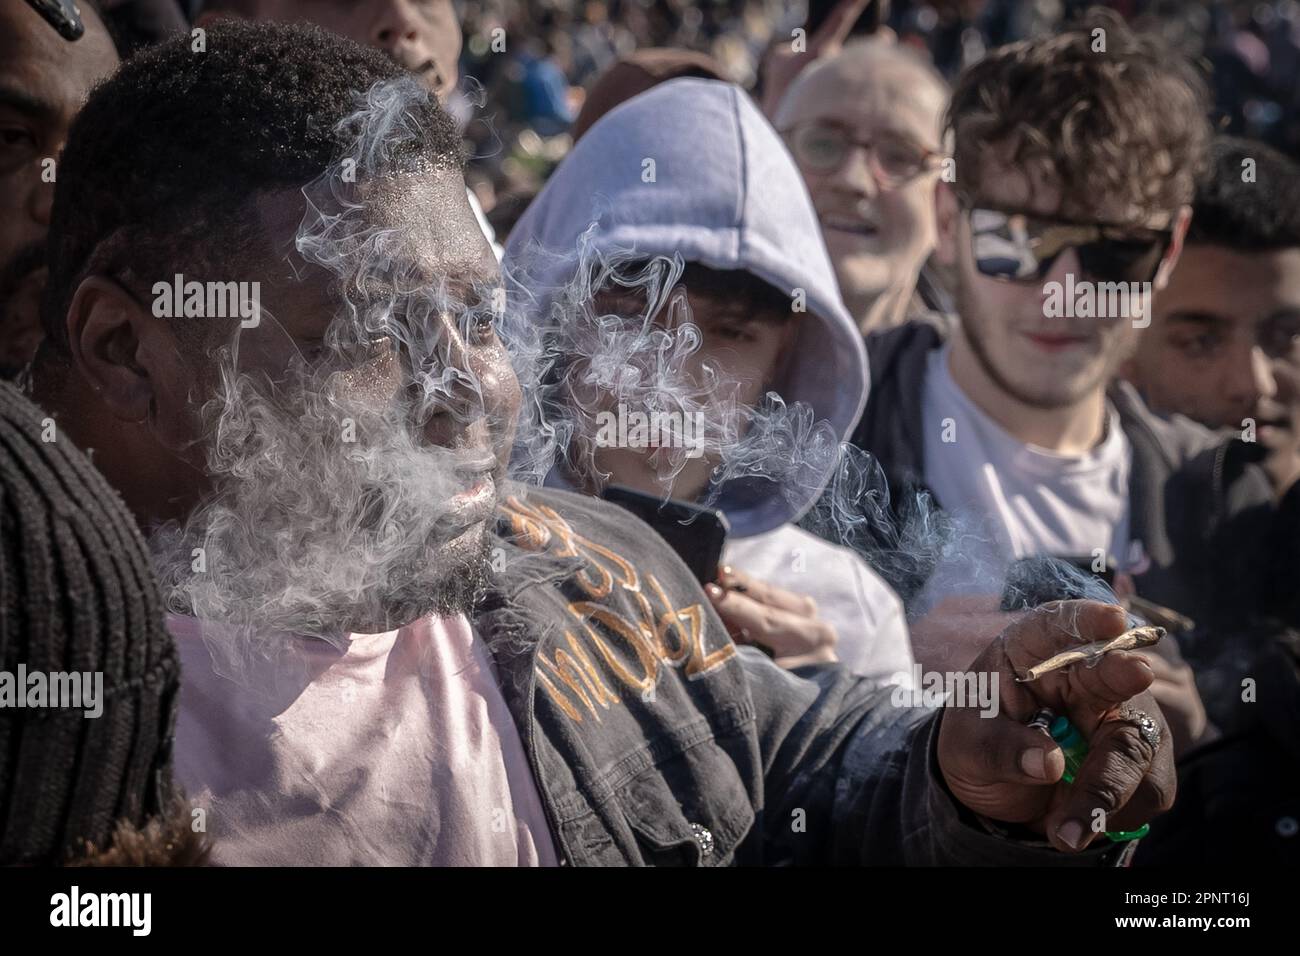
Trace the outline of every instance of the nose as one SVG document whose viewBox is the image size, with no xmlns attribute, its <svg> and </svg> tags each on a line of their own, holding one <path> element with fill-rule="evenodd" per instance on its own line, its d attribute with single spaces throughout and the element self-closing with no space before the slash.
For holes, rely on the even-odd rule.
<svg viewBox="0 0 1300 956">
<path fill-rule="evenodd" d="M 1278 385 L 1274 370 L 1274 363 L 1258 345 L 1251 349 L 1251 374 L 1257 399 L 1261 398 L 1272 399 L 1277 395 Z"/>
<path fill-rule="evenodd" d="M 1259 346 L 1251 346 L 1248 350 L 1244 349 L 1234 356 L 1226 372 L 1222 386 L 1224 397 L 1237 407 L 1247 410 L 1245 414 L 1251 414 L 1257 403 L 1276 394 L 1277 386 L 1273 373 L 1271 362 Z"/>
<path fill-rule="evenodd" d="M 377 14 L 371 28 L 371 45 L 394 54 L 402 47 L 415 47 L 414 53 L 422 60 L 428 58 L 422 44 L 419 30 L 420 22 L 413 4 L 407 0 L 387 0 L 379 5 Z M 407 66 L 415 66 L 419 64 L 411 63 Z"/>
<path fill-rule="evenodd" d="M 1082 268 L 1075 249 L 1070 247 L 1061 251 L 1052 263 L 1042 281 L 1042 294 L 1045 301 L 1048 295 L 1047 285 L 1054 282 L 1065 288 L 1067 275 L 1072 275 L 1077 283 L 1087 278 L 1083 273 Z"/>
<path fill-rule="evenodd" d="M 486 428 L 482 384 L 475 369 L 471 366 L 471 349 L 467 344 L 455 316 L 445 311 L 437 320 L 439 334 L 435 354 L 429 357 L 423 370 L 412 379 L 411 386 L 416 392 L 417 407 L 423 410 L 423 431 L 427 440 L 434 444 L 447 447 L 484 444 Z"/>
<path fill-rule="evenodd" d="M 833 181 L 841 187 L 874 199 L 878 196 L 881 190 L 872 167 L 873 167 L 867 148 L 860 145 L 852 145 L 833 177 Z"/>
<path fill-rule="evenodd" d="M 48 232 L 55 184 L 51 182 L 45 182 L 42 177 L 44 170 L 40 162 L 32 162 L 29 166 L 13 176 L 13 222 L 5 221 L 6 231 L 13 248 L 44 242 Z"/>
<path fill-rule="evenodd" d="M 45 182 L 38 176 L 33 184 L 29 207 L 32 219 L 43 228 L 49 228 L 54 188 L 54 184 Z"/>
</svg>

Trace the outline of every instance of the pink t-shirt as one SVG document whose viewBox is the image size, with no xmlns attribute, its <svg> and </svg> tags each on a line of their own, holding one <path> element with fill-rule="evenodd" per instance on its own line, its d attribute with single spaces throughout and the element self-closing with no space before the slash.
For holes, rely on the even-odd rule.
<svg viewBox="0 0 1300 956">
<path fill-rule="evenodd" d="M 217 865 L 555 865 L 557 860 L 539 794 L 518 732 L 495 680 L 493 661 L 465 618 L 426 618 L 386 634 L 353 634 L 336 642 L 286 635 L 276 643 L 281 657 L 233 680 L 220 676 L 207 642 L 222 648 L 221 626 L 173 615 L 167 621 L 180 649 L 183 670 L 175 753 L 176 776 L 195 805 L 204 809 Z"/>
</svg>

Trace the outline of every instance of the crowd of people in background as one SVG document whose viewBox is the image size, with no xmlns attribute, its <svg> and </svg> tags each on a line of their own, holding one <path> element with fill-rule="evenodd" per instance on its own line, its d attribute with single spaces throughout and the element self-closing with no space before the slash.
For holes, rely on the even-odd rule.
<svg viewBox="0 0 1300 956">
<path fill-rule="evenodd" d="M 489 211 L 498 201 L 506 203 L 494 219 L 506 227 L 556 163 L 570 148 L 570 133 L 595 82 L 615 64 L 651 47 L 690 51 L 706 59 L 711 75 L 761 92 L 765 54 L 774 43 L 786 42 L 799 27 L 811 34 L 835 6 L 832 2 L 785 3 L 774 0 L 729 0 L 702 4 L 680 0 L 528 0 L 484 0 L 464 3 L 462 72 L 484 86 L 490 121 L 469 130 L 476 150 L 469 175 Z M 1292 0 L 1184 3 L 1177 0 L 1117 0 L 1107 3 L 1140 28 L 1158 33 L 1184 55 L 1204 58 L 1213 68 L 1212 94 L 1215 108 L 1226 120 L 1225 132 L 1265 142 L 1296 158 L 1300 154 L 1300 5 Z M 993 47 L 1055 30 L 1093 3 L 1064 0 L 951 0 L 933 3 L 893 0 L 883 24 L 949 81 Z M 875 33 L 881 15 L 866 10 L 852 26 L 850 37 Z M 498 55 L 491 44 L 497 30 L 526 40 Z"/>
<path fill-rule="evenodd" d="M 1300 2 L 1237 3 L 912 2 L 369 0 L 343 8 L 294 0 L 135 0 L 86 6 L 86 36 L 69 45 L 20 0 L 0 0 L 0 203 L 0 374 L 0 599 L 0 665 L 110 660 L 125 709 L 98 752 L 61 722 L 36 728 L 73 756 L 55 767 L 4 758 L 0 807 L 36 790 L 68 796 L 0 820 L 0 862 L 531 864 L 849 862 L 1040 863 L 1069 850 L 1105 862 L 1298 861 L 1300 845 Z M 1166 629 L 1160 643 L 1047 679 L 1045 696 L 1096 715 L 1094 747 L 1113 747 L 1116 780 L 1049 801 L 1060 754 L 1026 745 L 1025 729 L 952 709 L 939 721 L 892 702 L 924 673 L 1001 672 L 1011 683 L 1035 657 L 1146 622 Z M 173 272 L 264 277 L 266 325 L 180 331 L 147 305 L 156 262 Z M 696 581 L 669 547 L 599 500 L 611 485 L 719 510 L 730 527 L 714 573 Z M 598 438 L 628 407 L 700 418 L 696 449 Z M 209 844 L 184 831 L 180 788 L 219 821 Z M 1086 831 L 1084 792 L 1109 802 L 1107 834 L 1151 833 L 1139 843 Z M 1124 291 L 1120 313 L 1075 298 L 1076 285 Z M 326 406 L 366 431 L 359 452 L 343 447 Z M 334 176 L 342 150 L 362 177 L 361 199 L 333 206 L 358 180 Z M 788 827 L 790 807 L 813 814 L 814 837 Z M 102 606 L 105 638 L 77 621 Z"/>
</svg>

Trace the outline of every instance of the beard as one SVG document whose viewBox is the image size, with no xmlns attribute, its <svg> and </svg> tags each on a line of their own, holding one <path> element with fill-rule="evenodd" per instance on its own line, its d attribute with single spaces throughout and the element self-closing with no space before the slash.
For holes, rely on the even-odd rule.
<svg viewBox="0 0 1300 956">
<path fill-rule="evenodd" d="M 998 388 L 1025 407 L 1044 410 L 1052 410 L 1070 407 L 1098 388 L 1109 382 L 1136 346 L 1135 336 L 1125 335 L 1119 327 L 1100 333 L 1099 352 L 1080 368 L 1061 371 L 1038 382 L 1029 379 L 1017 380 L 1014 372 L 1024 366 L 1013 358 L 1000 365 L 994 355 L 997 343 L 988 331 L 1004 319 L 987 319 L 972 288 L 973 279 L 963 267 L 956 271 L 956 306 L 963 335 L 981 369 Z M 1007 330 L 1007 340 L 1014 335 L 1014 331 Z"/>
<path fill-rule="evenodd" d="M 375 633 L 394 629 L 430 614 L 447 616 L 469 612 L 486 586 L 500 476 L 482 453 L 426 445 L 412 425 L 412 410 L 399 402 L 347 401 L 322 382 L 286 393 L 225 368 L 215 396 L 200 411 L 213 492 L 182 525 L 156 530 L 151 541 L 169 609 L 220 625 L 227 671 L 237 678 L 275 652 L 276 634 L 331 637 L 352 632 Z"/>
</svg>

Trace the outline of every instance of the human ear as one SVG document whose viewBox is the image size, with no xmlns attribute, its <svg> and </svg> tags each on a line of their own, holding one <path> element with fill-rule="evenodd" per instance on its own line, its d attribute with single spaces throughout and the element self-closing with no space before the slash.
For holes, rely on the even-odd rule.
<svg viewBox="0 0 1300 956">
<path fill-rule="evenodd" d="M 154 384 L 143 357 L 143 341 L 151 318 L 133 296 L 114 280 L 100 275 L 92 275 L 83 280 L 75 292 L 66 317 L 66 329 L 73 366 L 116 418 L 124 422 L 139 423 L 148 417 L 154 394 Z"/>
</svg>

